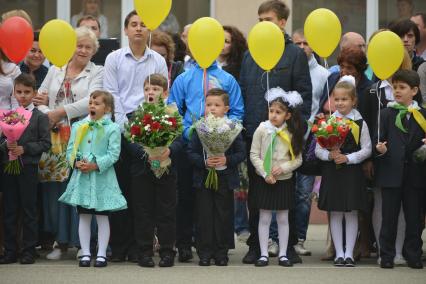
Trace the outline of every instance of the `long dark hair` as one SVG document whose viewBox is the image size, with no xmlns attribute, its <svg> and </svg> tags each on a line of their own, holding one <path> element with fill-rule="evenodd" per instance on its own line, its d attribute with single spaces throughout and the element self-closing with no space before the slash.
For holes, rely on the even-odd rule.
<svg viewBox="0 0 426 284">
<path fill-rule="evenodd" d="M 287 102 L 285 102 L 282 98 L 278 98 L 271 101 L 270 105 L 276 104 L 278 106 L 284 111 L 288 111 L 291 115 L 290 119 L 286 121 L 289 132 L 292 134 L 292 138 L 291 143 L 294 153 L 296 156 L 302 152 L 303 147 L 304 127 L 299 109 L 297 108 L 290 107 Z"/>
<path fill-rule="evenodd" d="M 235 27 L 226 25 L 222 28 L 231 35 L 231 46 L 230 51 L 226 59 L 227 65 L 224 69 L 228 72 L 232 74 L 238 80 L 243 56 L 248 47 L 247 46 L 247 42 L 242 32 Z"/>
</svg>

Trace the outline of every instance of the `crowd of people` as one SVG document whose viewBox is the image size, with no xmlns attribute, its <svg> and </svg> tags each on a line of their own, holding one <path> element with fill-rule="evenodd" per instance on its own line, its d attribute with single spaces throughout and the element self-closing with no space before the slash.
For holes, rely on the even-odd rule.
<svg viewBox="0 0 426 284">
<path fill-rule="evenodd" d="M 22 171 L 16 176 L 1 169 L 0 214 L 0 264 L 16 263 L 33 264 L 43 249 L 48 251 L 46 258 L 53 261 L 63 258 L 70 248 L 76 247 L 79 267 L 105 267 L 110 262 L 134 262 L 143 267 L 155 267 L 154 252 L 159 252 L 161 268 L 174 266 L 176 255 L 179 262 L 192 261 L 194 246 L 201 266 L 228 266 L 228 250 L 235 248 L 235 233 L 238 241 L 246 242 L 248 250 L 241 262 L 259 267 L 268 266 L 270 257 L 277 256 L 279 265 L 286 267 L 302 262 L 301 256 L 312 255 L 305 245 L 307 235 L 314 184 L 321 181 L 317 208 L 328 213 L 330 238 L 324 258 L 337 266 L 353 267 L 359 259 L 377 253 L 379 267 L 388 268 L 403 264 L 416 269 L 423 268 L 421 235 L 425 225 L 426 195 L 426 163 L 413 160 L 413 153 L 426 144 L 426 113 L 423 103 L 426 97 L 426 14 L 421 12 L 393 22 L 379 31 L 390 30 L 399 36 L 405 48 L 404 58 L 399 70 L 390 78 L 380 81 L 369 66 L 366 55 L 367 44 L 360 34 L 349 32 L 342 36 L 336 65 L 326 69 L 309 45 L 302 29 L 296 29 L 291 36 L 285 29 L 291 11 L 282 0 L 267 0 L 258 7 L 258 21 L 270 21 L 281 29 L 285 37 L 285 52 L 267 77 L 251 56 L 243 33 L 233 26 L 224 26 L 225 42 L 222 52 L 205 72 L 193 58 L 187 44 L 187 35 L 191 25 L 184 26 L 182 34 L 169 34 L 156 29 L 151 35 L 151 46 L 147 47 L 150 33 L 134 10 L 125 17 L 124 30 L 130 44 L 99 57 L 99 39 L 108 33 L 106 21 L 97 9 L 98 1 L 86 0 L 82 13 L 72 18 L 77 38 L 76 51 L 65 67 L 50 66 L 39 47 L 37 31 L 32 46 L 24 60 L 17 65 L 9 61 L 0 49 L 0 110 L 15 110 L 18 106 L 32 112 L 28 127 L 17 142 L 8 141 L 3 134 L 0 143 L 3 168 L 8 161 L 8 152 L 20 158 Z M 157 104 L 161 101 L 176 105 L 183 121 L 183 133 L 157 158 L 148 157 L 142 147 L 124 138 L 126 126 L 139 105 L 144 102 Z M 206 157 L 197 133 L 192 131 L 192 124 L 206 114 L 242 121 L 244 128 L 224 156 Z M 347 122 L 351 129 L 340 149 L 326 149 L 316 143 L 309 126 L 316 120 L 331 116 Z M 170 170 L 158 179 L 151 169 L 152 160 L 162 161 L 171 158 Z M 210 168 L 226 168 L 218 171 L 218 190 L 207 189 L 204 181 Z M 319 172 L 307 173 L 305 154 L 313 144 Z M 2 19 L 18 15 L 32 22 L 23 10 L 3 14 Z"/>
</svg>

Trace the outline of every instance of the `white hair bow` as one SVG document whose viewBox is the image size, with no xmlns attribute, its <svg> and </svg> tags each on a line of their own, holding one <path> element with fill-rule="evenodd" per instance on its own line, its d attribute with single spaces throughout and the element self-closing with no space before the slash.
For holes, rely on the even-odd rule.
<svg viewBox="0 0 426 284">
<path fill-rule="evenodd" d="M 350 75 L 345 75 L 341 77 L 338 82 L 347 82 L 354 86 L 355 88 L 356 84 L 356 81 L 354 76 Z"/>
<path fill-rule="evenodd" d="M 283 90 L 283 89 L 279 87 L 275 87 L 268 90 L 265 95 L 265 98 L 268 102 L 268 104 L 274 100 L 281 97 L 284 102 L 288 103 L 289 106 L 293 108 L 298 106 L 302 104 L 303 100 L 301 96 L 297 91 L 293 91 L 287 92 Z"/>
</svg>

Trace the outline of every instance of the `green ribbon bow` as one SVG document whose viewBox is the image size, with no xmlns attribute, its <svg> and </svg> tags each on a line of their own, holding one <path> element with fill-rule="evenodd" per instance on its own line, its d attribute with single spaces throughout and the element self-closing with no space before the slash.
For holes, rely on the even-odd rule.
<svg viewBox="0 0 426 284">
<path fill-rule="evenodd" d="M 399 111 L 395 121 L 395 126 L 401 130 L 401 131 L 405 133 L 409 132 L 405 128 L 402 123 L 402 119 L 409 113 L 411 113 L 416 121 L 425 132 L 426 132 L 426 121 L 422 114 L 420 113 L 418 109 L 412 107 L 408 107 L 400 104 L 394 104 L 390 106 Z"/>
</svg>

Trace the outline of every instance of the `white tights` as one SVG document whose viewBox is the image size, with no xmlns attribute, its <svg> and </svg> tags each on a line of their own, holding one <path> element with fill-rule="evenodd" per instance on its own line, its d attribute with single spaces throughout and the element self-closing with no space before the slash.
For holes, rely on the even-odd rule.
<svg viewBox="0 0 426 284">
<path fill-rule="evenodd" d="M 358 232 L 358 218 L 357 211 L 345 212 L 341 212 L 331 211 L 330 214 L 330 228 L 332 237 L 336 252 L 336 259 L 340 257 L 345 258 L 349 258 L 353 259 L 353 252 Z M 343 228 L 342 222 L 344 217 L 345 218 L 346 230 L 346 248 L 345 253 L 343 247 Z"/>
<path fill-rule="evenodd" d="M 80 243 L 82 251 L 82 255 L 86 255 L 91 256 L 90 249 L 91 225 L 92 215 L 88 214 L 79 214 L 79 233 Z M 98 227 L 98 251 L 97 256 L 106 257 L 106 252 L 110 235 L 110 228 L 109 223 L 108 216 L 100 215 L 95 215 Z M 98 261 L 105 261 L 105 258 L 97 258 Z M 89 258 L 87 257 L 82 260 L 89 260 Z"/>
<path fill-rule="evenodd" d="M 374 189 L 374 208 L 372 214 L 372 222 L 376 240 L 377 244 L 378 251 L 380 251 L 379 239 L 382 221 L 382 200 L 381 189 Z M 402 257 L 402 252 L 405 236 L 405 230 L 406 226 L 404 214 L 403 209 L 401 204 L 401 207 L 398 218 L 397 234 L 395 244 L 396 257 Z"/>
<path fill-rule="evenodd" d="M 268 250 L 269 230 L 272 217 L 272 210 L 265 210 L 261 209 L 260 211 L 258 232 L 259 236 L 260 249 L 261 251 L 261 256 L 268 256 Z M 288 210 L 280 210 L 276 212 L 276 217 L 278 226 L 279 244 L 279 257 L 287 255 L 287 249 L 289 233 L 288 214 Z"/>
</svg>

